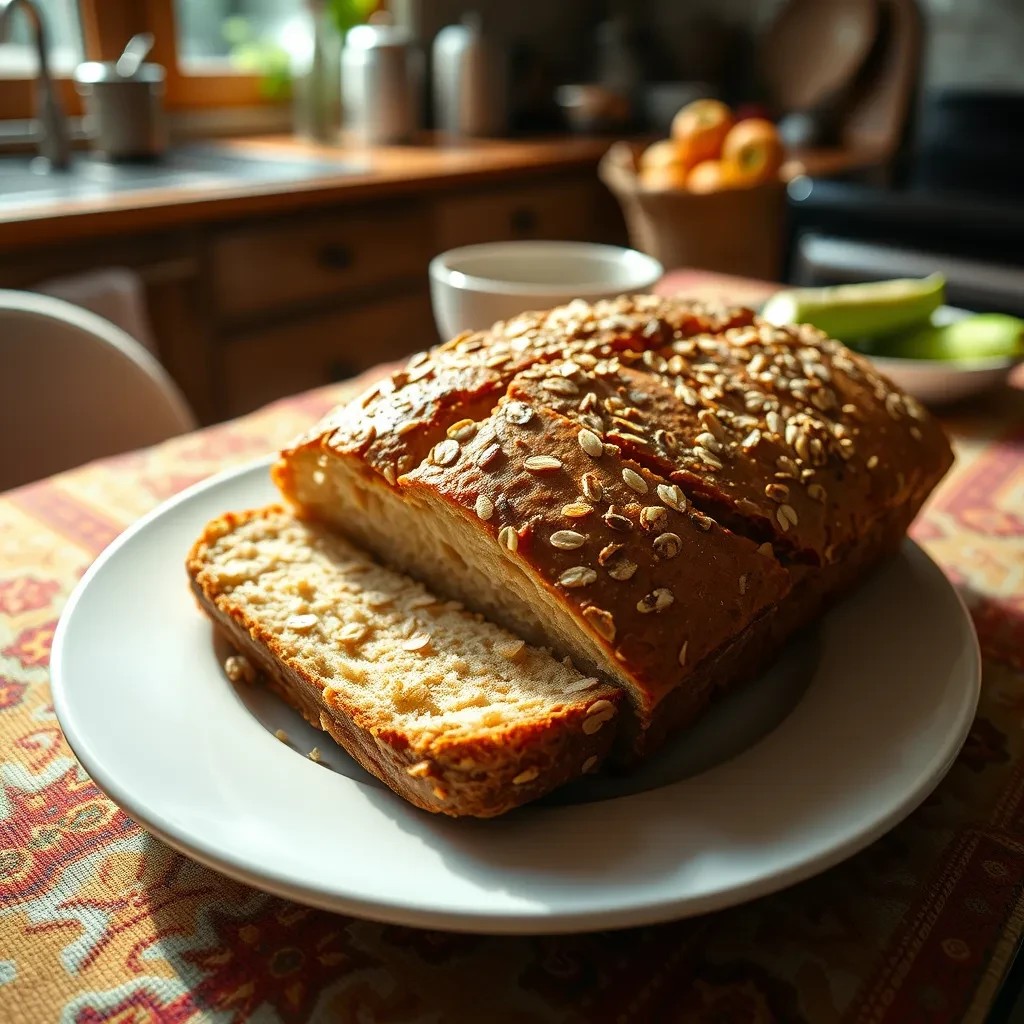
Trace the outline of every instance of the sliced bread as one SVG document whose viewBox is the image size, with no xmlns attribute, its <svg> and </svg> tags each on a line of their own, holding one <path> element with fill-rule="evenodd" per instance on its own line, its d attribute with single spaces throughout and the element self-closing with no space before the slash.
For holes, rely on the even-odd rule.
<svg viewBox="0 0 1024 1024">
<path fill-rule="evenodd" d="M 386 568 L 327 528 L 297 521 L 291 513 L 276 506 L 212 520 L 188 556 L 187 567 L 198 603 L 236 648 L 262 673 L 268 685 L 400 796 L 427 811 L 488 818 L 505 812 L 597 768 L 607 756 L 617 729 L 621 693 L 452 602 L 439 598 L 406 576 Z"/>
</svg>

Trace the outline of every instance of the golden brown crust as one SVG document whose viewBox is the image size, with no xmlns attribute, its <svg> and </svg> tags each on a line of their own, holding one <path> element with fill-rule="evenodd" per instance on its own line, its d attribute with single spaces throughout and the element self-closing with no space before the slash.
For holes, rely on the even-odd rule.
<svg viewBox="0 0 1024 1024">
<path fill-rule="evenodd" d="M 604 361 L 569 394 L 544 392 L 547 380 L 529 372 L 519 375 L 508 389 L 509 397 L 545 402 L 566 417 L 595 430 L 628 457 L 676 482 L 706 510 L 758 539 L 771 541 L 781 553 L 816 565 L 838 560 L 875 521 L 934 485 L 937 462 L 947 469 L 950 452 L 939 427 L 917 402 L 893 389 L 863 360 L 811 328 L 780 328 L 754 324 L 715 335 L 702 335 Z M 563 364 L 553 363 L 544 372 L 558 374 Z"/>
<path fill-rule="evenodd" d="M 557 700 L 545 717 L 511 724 L 496 739 L 494 731 L 451 739 L 443 734 L 426 739 L 395 728 L 368 709 L 346 699 L 342 691 L 290 659 L 275 635 L 259 621 L 258 612 L 232 599 L 209 566 L 210 545 L 253 517 L 279 515 L 279 506 L 242 513 L 229 513 L 209 523 L 190 551 L 186 564 L 196 602 L 233 646 L 256 666 L 268 685 L 312 724 L 330 734 L 356 761 L 404 799 L 425 810 L 455 816 L 492 817 L 538 798 L 568 781 L 595 770 L 607 758 L 619 721 L 598 709 L 599 727 L 595 728 L 595 705 L 619 705 L 621 693 L 603 685 Z"/>
<path fill-rule="evenodd" d="M 429 459 L 402 480 L 412 498 L 420 487 L 444 496 L 491 535 L 510 558 L 528 566 L 572 611 L 580 628 L 595 635 L 609 659 L 631 667 L 641 721 L 646 724 L 661 697 L 678 686 L 699 662 L 733 637 L 770 605 L 778 602 L 789 589 L 789 576 L 772 556 L 760 553 L 753 542 L 729 533 L 707 517 L 680 503 L 679 490 L 635 463 L 603 451 L 596 458 L 586 454 L 565 419 L 543 407 L 503 402 L 494 416 L 460 446 L 456 458 L 442 466 Z M 489 516 L 481 520 L 475 508 L 483 496 Z"/>
<path fill-rule="evenodd" d="M 310 446 L 357 456 L 391 482 L 417 465 L 450 425 L 464 418 L 478 419 L 485 415 L 518 374 L 539 364 L 553 361 L 582 346 L 604 347 L 610 353 L 637 348 L 636 334 L 648 328 L 652 318 L 666 337 L 688 337 L 750 322 L 750 310 L 705 309 L 695 304 L 666 304 L 655 296 L 639 296 L 633 302 L 631 315 L 609 306 L 607 314 L 595 319 L 586 303 L 574 303 L 545 314 L 527 313 L 488 332 L 466 332 L 431 351 L 412 356 L 406 367 L 333 412 L 291 444 L 290 451 Z"/>
<path fill-rule="evenodd" d="M 953 459 L 942 430 L 921 406 L 875 371 L 869 362 L 809 326 L 780 328 L 763 323 L 749 310 L 714 310 L 657 296 L 633 296 L 589 306 L 579 301 L 547 313 L 529 313 L 415 357 L 407 370 L 283 452 L 273 474 L 285 497 L 307 515 L 300 496 L 313 452 L 324 468 L 341 458 L 372 480 L 410 497 L 426 489 L 457 506 L 499 545 L 510 546 L 543 588 L 562 594 L 579 627 L 609 651 L 609 676 L 627 681 L 643 728 L 664 732 L 651 713 L 669 694 L 673 699 L 664 716 L 674 722 L 688 721 L 712 684 L 709 665 L 733 663 L 728 647 L 762 630 L 769 638 L 751 644 L 760 652 L 776 649 L 787 629 L 757 625 L 770 619 L 799 624 L 802 614 L 774 615 L 809 570 L 821 572 L 820 598 L 845 563 L 866 568 L 865 549 L 890 550 Z M 652 543 L 664 532 L 679 538 L 679 553 L 661 558 Z M 647 531 L 639 519 L 645 507 L 667 507 Z M 626 580 L 609 572 L 620 559 L 638 566 Z M 565 529 L 584 537 L 565 537 L 568 549 L 551 544 L 552 535 Z M 600 485 L 584 493 L 585 471 Z M 573 510 L 582 512 L 579 529 L 570 522 Z M 677 544 L 661 541 L 666 555 Z"/>
</svg>

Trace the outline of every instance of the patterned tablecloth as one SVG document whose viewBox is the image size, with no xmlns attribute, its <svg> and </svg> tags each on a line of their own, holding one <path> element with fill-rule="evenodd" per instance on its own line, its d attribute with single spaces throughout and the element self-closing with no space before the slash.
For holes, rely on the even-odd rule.
<svg viewBox="0 0 1024 1024">
<path fill-rule="evenodd" d="M 253 415 L 129 455 L 106 460 L 0 496 L 0 1021 L 14 1024 L 144 1022 L 512 1022 L 844 1022 L 900 1024 L 983 1020 L 1024 927 L 1024 393 L 1014 387 L 946 420 L 957 446 L 959 462 L 913 531 L 956 582 L 972 609 L 984 652 L 984 688 L 979 714 L 960 758 L 938 790 L 909 819 L 863 853 L 816 879 L 733 910 L 669 925 L 570 937 L 477 937 L 390 926 L 303 908 L 226 879 L 178 855 L 150 837 L 99 792 L 72 756 L 53 715 L 48 683 L 49 646 L 60 611 L 73 586 L 99 551 L 132 521 L 189 483 L 272 450 L 357 385 L 352 383 L 286 400 Z M 710 288 L 734 298 L 758 299 L 764 285 L 677 274 L 670 285 L 685 291 Z"/>
</svg>

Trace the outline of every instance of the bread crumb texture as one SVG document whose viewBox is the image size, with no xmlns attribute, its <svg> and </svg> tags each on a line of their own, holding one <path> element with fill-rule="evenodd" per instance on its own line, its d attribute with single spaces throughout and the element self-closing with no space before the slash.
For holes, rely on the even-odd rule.
<svg viewBox="0 0 1024 1024">
<path fill-rule="evenodd" d="M 411 735 L 425 748 L 435 738 L 475 737 L 533 720 L 545 721 L 568 705 L 595 705 L 595 714 L 585 719 L 588 732 L 614 715 L 616 709 L 593 679 L 452 602 L 439 599 L 413 580 L 379 565 L 342 538 L 316 525 L 302 523 L 283 510 L 244 519 L 207 541 L 198 581 L 220 603 L 244 609 L 282 661 L 295 665 L 321 686 L 328 707 L 336 700 L 360 709 L 361 724 Z M 319 760 L 316 748 L 308 756 Z"/>
</svg>

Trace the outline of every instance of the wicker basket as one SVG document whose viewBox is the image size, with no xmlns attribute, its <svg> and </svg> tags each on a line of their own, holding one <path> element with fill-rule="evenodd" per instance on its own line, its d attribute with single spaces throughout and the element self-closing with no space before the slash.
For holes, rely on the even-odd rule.
<svg viewBox="0 0 1024 1024">
<path fill-rule="evenodd" d="M 641 148 L 622 142 L 613 145 L 602 160 L 598 174 L 620 203 L 632 246 L 658 259 L 667 270 L 679 267 L 692 267 L 769 280 L 779 280 L 782 265 L 785 215 L 785 184 L 780 181 L 701 195 L 680 190 L 642 190 L 637 177 L 637 159 Z"/>
</svg>

